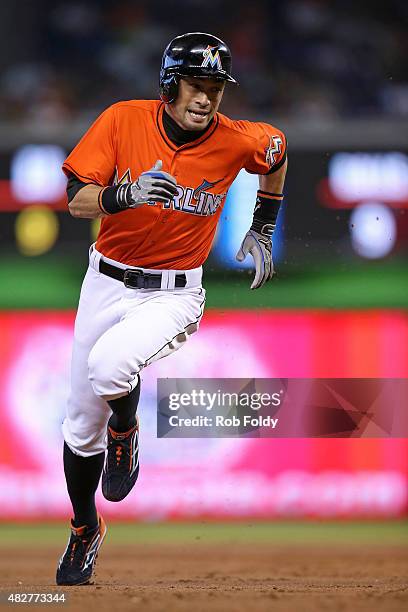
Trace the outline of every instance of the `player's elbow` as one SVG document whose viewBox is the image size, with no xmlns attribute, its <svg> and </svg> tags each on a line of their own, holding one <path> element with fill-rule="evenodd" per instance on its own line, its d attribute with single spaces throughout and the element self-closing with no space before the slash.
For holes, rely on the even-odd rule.
<svg viewBox="0 0 408 612">
<path fill-rule="evenodd" d="M 82 212 L 84 201 L 83 203 L 83 198 L 81 192 L 82 190 L 75 194 L 76 195 L 72 198 L 68 198 L 68 209 L 72 217 L 78 218 L 82 216 Z"/>
<path fill-rule="evenodd" d="M 98 200 L 99 192 L 101 191 L 101 187 L 94 185 L 87 185 L 76 194 L 74 198 L 68 202 L 68 209 L 72 217 L 77 218 L 84 218 L 93 219 L 102 216 L 102 212 L 99 207 Z"/>
<path fill-rule="evenodd" d="M 71 201 L 69 202 L 68 203 L 68 210 L 72 217 L 79 218 L 81 217 L 81 210 L 77 203 L 75 201 Z"/>
<path fill-rule="evenodd" d="M 93 219 L 102 216 L 100 209 L 92 203 L 85 201 L 78 200 L 77 202 L 72 201 L 68 205 L 68 209 L 72 217 L 80 219 Z"/>
</svg>

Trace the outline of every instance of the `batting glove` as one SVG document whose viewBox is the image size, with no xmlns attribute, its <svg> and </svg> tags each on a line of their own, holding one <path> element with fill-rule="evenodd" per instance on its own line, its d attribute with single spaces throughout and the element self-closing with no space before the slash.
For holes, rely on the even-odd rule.
<svg viewBox="0 0 408 612">
<path fill-rule="evenodd" d="M 167 202 L 173 198 L 178 192 L 176 179 L 168 173 L 161 170 L 162 166 L 162 160 L 157 160 L 154 166 L 149 170 L 142 173 L 136 181 L 130 184 L 130 193 L 128 198 L 131 201 L 130 208 L 135 208 L 144 204 L 154 205 L 157 202 Z"/>
<path fill-rule="evenodd" d="M 271 279 L 274 271 L 272 257 L 272 245 L 271 236 L 266 234 L 262 234 L 251 229 L 246 234 L 240 248 L 235 258 L 240 262 L 244 261 L 248 253 L 252 255 L 255 265 L 255 276 L 250 289 L 256 289 L 264 285 L 267 281 Z"/>
</svg>

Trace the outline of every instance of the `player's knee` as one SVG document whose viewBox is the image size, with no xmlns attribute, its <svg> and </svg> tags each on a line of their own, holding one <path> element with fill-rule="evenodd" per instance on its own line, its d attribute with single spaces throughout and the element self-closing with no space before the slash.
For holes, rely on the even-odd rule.
<svg viewBox="0 0 408 612">
<path fill-rule="evenodd" d="M 87 457 L 104 451 L 106 446 L 105 441 L 107 420 L 98 428 L 84 427 L 79 424 L 68 419 L 65 419 L 62 428 L 65 441 L 74 453 L 81 456 Z"/>
<path fill-rule="evenodd" d="M 106 400 L 112 400 L 128 394 L 131 387 L 130 381 L 134 379 L 134 375 L 127 372 L 125 368 L 120 365 L 117 360 L 111 358 L 105 354 L 101 355 L 99 348 L 97 345 L 92 350 L 88 359 L 88 377 L 93 389 L 94 393 L 98 396 Z"/>
<path fill-rule="evenodd" d="M 109 359 L 104 359 L 99 355 L 99 351 L 94 348 L 89 355 L 88 362 L 88 378 L 96 395 L 103 398 L 108 395 L 112 395 L 115 391 L 113 389 L 113 378 L 112 365 Z"/>
</svg>

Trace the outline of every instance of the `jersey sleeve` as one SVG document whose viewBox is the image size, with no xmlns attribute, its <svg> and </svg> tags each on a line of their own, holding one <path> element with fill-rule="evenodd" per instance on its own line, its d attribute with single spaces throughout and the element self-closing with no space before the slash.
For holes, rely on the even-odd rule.
<svg viewBox="0 0 408 612">
<path fill-rule="evenodd" d="M 286 138 L 282 131 L 266 123 L 254 123 L 252 125 L 250 150 L 244 167 L 249 173 L 263 175 L 272 173 L 278 170 L 285 162 L 287 145 Z"/>
<path fill-rule="evenodd" d="M 103 186 L 107 186 L 114 174 L 116 163 L 116 124 L 114 108 L 111 106 L 100 115 L 84 135 L 62 165 L 62 169 L 67 176 L 73 174 L 84 183 L 94 183 Z"/>
</svg>

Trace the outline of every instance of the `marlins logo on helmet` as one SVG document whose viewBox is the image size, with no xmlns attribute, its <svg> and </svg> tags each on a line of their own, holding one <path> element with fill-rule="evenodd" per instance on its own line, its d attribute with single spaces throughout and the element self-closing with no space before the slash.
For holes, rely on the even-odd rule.
<svg viewBox="0 0 408 612">
<path fill-rule="evenodd" d="M 203 54 L 204 58 L 201 67 L 206 67 L 210 65 L 214 68 L 216 67 L 218 70 L 222 70 L 222 65 L 220 56 L 219 51 L 217 47 L 208 45 L 206 49 L 203 50 Z M 215 53 L 213 55 L 213 49 L 217 49 Z"/>
</svg>

